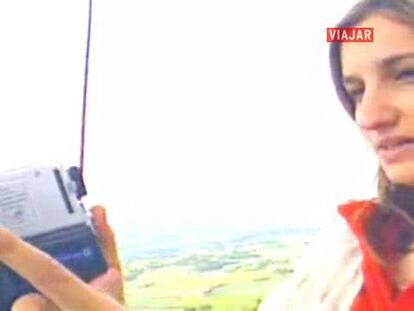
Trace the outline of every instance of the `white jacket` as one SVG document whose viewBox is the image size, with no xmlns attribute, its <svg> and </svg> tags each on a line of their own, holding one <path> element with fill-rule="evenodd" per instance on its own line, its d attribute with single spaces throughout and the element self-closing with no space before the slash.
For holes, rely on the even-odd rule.
<svg viewBox="0 0 414 311">
<path fill-rule="evenodd" d="M 257 311 L 349 311 L 352 304 L 362 285 L 363 279 L 361 269 L 362 255 L 359 248 L 358 242 L 343 218 L 338 215 L 338 221 L 334 223 L 333 227 L 319 233 L 317 238 L 306 250 L 303 257 L 295 267 L 295 271 L 287 281 L 270 292 L 259 307 Z"/>
</svg>

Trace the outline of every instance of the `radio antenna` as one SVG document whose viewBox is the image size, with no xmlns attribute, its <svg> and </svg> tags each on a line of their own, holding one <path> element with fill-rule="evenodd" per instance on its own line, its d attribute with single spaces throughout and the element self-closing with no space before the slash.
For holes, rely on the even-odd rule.
<svg viewBox="0 0 414 311">
<path fill-rule="evenodd" d="M 87 101 L 88 82 L 89 64 L 90 45 L 91 37 L 92 13 L 92 0 L 89 0 L 88 24 L 87 34 L 86 51 L 85 59 L 84 74 L 83 100 L 82 109 L 81 131 L 80 152 L 80 160 L 79 167 L 81 176 L 83 177 L 84 165 L 85 148 L 86 136 L 86 123 Z"/>
</svg>

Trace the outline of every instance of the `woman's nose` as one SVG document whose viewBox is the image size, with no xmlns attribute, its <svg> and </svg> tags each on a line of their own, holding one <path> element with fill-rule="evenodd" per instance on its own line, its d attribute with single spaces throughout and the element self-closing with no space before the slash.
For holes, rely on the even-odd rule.
<svg viewBox="0 0 414 311">
<path fill-rule="evenodd" d="M 360 103 L 356 106 L 355 115 L 355 121 L 360 128 L 364 130 L 380 130 L 387 129 L 395 125 L 398 118 L 398 108 L 392 100 L 392 96 L 386 90 L 376 87 L 366 91 Z"/>
</svg>

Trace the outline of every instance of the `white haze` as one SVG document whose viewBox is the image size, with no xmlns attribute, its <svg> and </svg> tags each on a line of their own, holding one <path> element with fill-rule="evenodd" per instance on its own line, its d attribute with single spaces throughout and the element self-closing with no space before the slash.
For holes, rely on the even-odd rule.
<svg viewBox="0 0 414 311">
<path fill-rule="evenodd" d="M 88 205 L 101 203 L 107 206 L 111 221 L 117 229 L 134 226 L 141 229 L 156 230 L 192 224 L 242 227 L 272 225 L 283 223 L 322 223 L 328 219 L 338 204 L 353 198 L 371 197 L 374 193 L 376 161 L 336 98 L 329 74 L 325 28 L 333 26 L 354 1 L 307 1 L 299 2 L 213 0 L 209 1 L 179 0 L 175 1 L 157 0 L 148 1 L 96 0 L 94 4 L 85 172 L 85 178 L 89 190 Z M 5 169 L 30 163 L 61 163 L 67 166 L 78 163 L 87 13 L 87 0 L 16 0 L 0 2 L 0 32 L 2 40 L 0 70 L 0 139 L 3 151 L 0 155 L 0 167 Z"/>
</svg>

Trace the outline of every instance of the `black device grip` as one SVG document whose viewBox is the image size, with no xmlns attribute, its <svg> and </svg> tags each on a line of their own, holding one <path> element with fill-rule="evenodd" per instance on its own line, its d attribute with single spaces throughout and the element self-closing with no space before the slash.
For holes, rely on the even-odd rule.
<svg viewBox="0 0 414 311">
<path fill-rule="evenodd" d="M 67 228 L 51 233 L 27 239 L 27 241 L 55 258 L 66 267 L 82 279 L 87 282 L 107 271 L 108 267 L 101 250 L 96 237 L 92 230 L 86 225 L 79 225 L 73 227 Z M 0 265 L 0 311 L 10 311 L 14 301 L 21 296 L 36 291 L 30 284 L 6 266 Z M 26 264 L 30 265 L 30 261 Z"/>
</svg>

